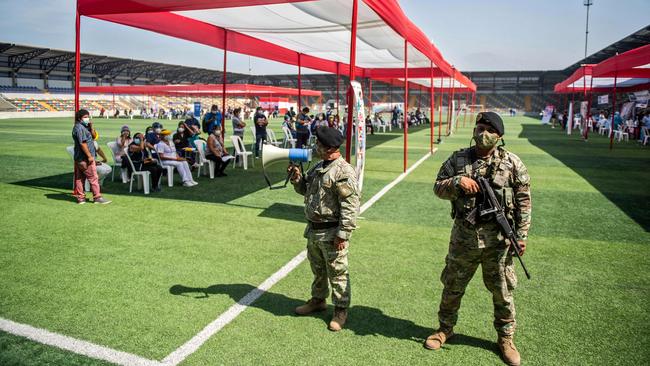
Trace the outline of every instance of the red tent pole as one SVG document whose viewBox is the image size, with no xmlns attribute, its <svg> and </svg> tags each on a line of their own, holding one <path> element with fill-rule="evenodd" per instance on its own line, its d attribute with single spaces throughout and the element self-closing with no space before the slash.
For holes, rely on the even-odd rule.
<svg viewBox="0 0 650 366">
<path fill-rule="evenodd" d="M 301 83 L 301 55 L 302 54 L 298 53 L 298 80 L 297 78 L 298 84 L 298 113 L 301 113 L 302 109 L 302 103 L 301 98 L 302 94 Z"/>
<path fill-rule="evenodd" d="M 450 83 L 449 82 L 448 99 L 447 103 L 448 107 L 447 115 L 446 128 L 446 134 L 449 135 L 450 131 L 449 132 L 451 120 L 452 97 L 452 81 L 451 77 L 449 77 Z"/>
<path fill-rule="evenodd" d="M 356 56 L 357 19 L 358 13 L 358 0 L 353 0 L 352 15 L 351 25 L 352 24 L 351 34 L 349 72 L 349 81 L 351 82 L 355 80 Z M 347 118 L 346 141 L 346 161 L 350 163 L 350 158 L 353 123 L 353 109 L 354 92 L 348 92 L 347 106 L 348 112 Z M 356 121 L 360 124 L 366 122 L 362 121 Z"/>
<path fill-rule="evenodd" d="M 227 31 L 228 30 L 224 29 L 224 41 L 223 60 L 222 93 L 222 122 L 221 126 L 222 134 L 222 139 L 223 139 L 225 127 L 225 122 L 226 100 L 226 94 L 227 74 L 226 76 L 227 70 L 227 43 L 228 39 L 227 35 Z"/>
<path fill-rule="evenodd" d="M 610 152 L 613 148 L 614 125 L 614 117 L 616 109 L 616 105 L 617 85 L 617 74 L 615 74 L 614 79 L 614 83 L 613 96 L 611 117 L 610 132 L 610 144 L 609 146 Z"/>
<path fill-rule="evenodd" d="M 430 151 L 433 152 L 434 140 L 434 112 L 435 102 L 434 97 L 435 97 L 434 93 L 433 74 L 433 64 L 431 61 L 430 66 Z"/>
<path fill-rule="evenodd" d="M 336 104 L 337 114 L 337 118 L 339 118 L 339 123 L 341 122 L 340 119 L 339 101 L 340 101 L 339 93 L 340 75 L 340 71 L 339 67 L 340 63 L 336 61 Z"/>
<path fill-rule="evenodd" d="M 455 109 L 453 103 L 455 95 L 455 83 L 456 79 L 455 78 L 455 74 L 456 72 L 454 68 L 452 68 L 453 72 L 452 87 L 451 91 L 450 112 L 450 118 L 448 127 L 450 131 L 451 130 L 451 126 L 453 121 Z"/>
<path fill-rule="evenodd" d="M 444 88 L 444 80 L 445 79 L 441 78 L 441 91 L 439 97 L 439 102 L 438 109 L 439 107 L 438 127 L 438 141 L 436 142 L 440 143 L 441 141 L 441 134 L 442 114 L 443 98 L 444 92 L 442 91 Z"/>
<path fill-rule="evenodd" d="M 368 80 L 369 82 L 369 97 L 368 95 L 369 104 L 370 114 L 372 114 L 372 79 L 369 78 Z"/>
<path fill-rule="evenodd" d="M 75 82 L 74 86 L 75 96 L 75 112 L 80 109 L 80 98 L 79 94 L 80 80 L 80 15 L 78 9 L 76 10 L 75 33 Z"/>
<path fill-rule="evenodd" d="M 592 94 L 591 90 L 593 87 L 593 74 L 590 80 L 590 86 L 588 94 L 587 107 L 587 123 L 586 125 L 584 138 L 586 142 L 588 138 L 588 136 L 589 128 L 591 116 L 591 110 Z"/>
<path fill-rule="evenodd" d="M 404 127 L 403 134 L 404 138 L 403 143 L 403 170 L 405 173 L 407 168 L 408 162 L 408 121 L 408 91 L 409 87 L 408 82 L 408 42 L 405 38 L 404 43 L 404 114 Z"/>
</svg>

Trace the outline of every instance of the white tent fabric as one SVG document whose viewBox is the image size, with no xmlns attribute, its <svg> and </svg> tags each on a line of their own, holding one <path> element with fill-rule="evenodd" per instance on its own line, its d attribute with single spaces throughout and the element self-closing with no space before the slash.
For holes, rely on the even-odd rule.
<svg viewBox="0 0 650 366">
<path fill-rule="evenodd" d="M 175 12 L 180 15 L 239 32 L 308 55 L 344 63 L 349 62 L 352 1 L 346 0 L 320 0 L 315 1 L 257 6 Z M 371 9 L 363 2 L 359 2 L 358 10 L 357 47 L 357 65 L 366 68 L 395 68 L 404 67 L 404 39 L 389 26 Z M 431 65 L 430 60 L 414 47 L 409 44 L 408 51 L 408 67 L 427 67 Z"/>
</svg>

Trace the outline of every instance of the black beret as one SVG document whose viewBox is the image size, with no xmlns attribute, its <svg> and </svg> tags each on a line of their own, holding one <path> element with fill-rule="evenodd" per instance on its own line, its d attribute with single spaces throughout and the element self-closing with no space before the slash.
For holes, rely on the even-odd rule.
<svg viewBox="0 0 650 366">
<path fill-rule="evenodd" d="M 323 126 L 316 129 L 316 136 L 318 141 L 325 146 L 333 148 L 337 148 L 344 142 L 343 136 L 339 130 L 335 128 L 327 127 Z"/>
<path fill-rule="evenodd" d="M 504 130 L 504 126 L 502 118 L 498 114 L 494 112 L 489 111 L 487 112 L 482 112 L 478 113 L 476 119 L 476 123 L 483 123 L 491 126 L 498 132 L 499 136 L 503 136 L 505 131 Z"/>
</svg>

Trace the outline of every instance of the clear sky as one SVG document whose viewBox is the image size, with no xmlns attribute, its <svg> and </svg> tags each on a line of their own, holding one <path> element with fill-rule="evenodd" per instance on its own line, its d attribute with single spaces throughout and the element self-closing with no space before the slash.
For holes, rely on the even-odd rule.
<svg viewBox="0 0 650 366">
<path fill-rule="evenodd" d="M 478 71 L 491 70 L 547 70 L 562 69 L 581 59 L 584 54 L 584 44 L 586 11 L 582 0 L 466 0 L 462 1 L 416 0 L 399 0 L 403 10 L 430 38 L 447 60 L 461 70 Z M 222 51 L 185 41 L 158 35 L 149 32 L 86 18 L 82 18 L 81 52 L 216 69 L 222 69 Z M 0 0 L 0 41 L 74 51 L 74 0 Z M 590 12 L 589 55 L 649 24 L 650 0 L 594 0 Z M 251 73 L 259 74 L 297 73 L 295 67 L 250 57 Z M 229 71 L 249 73 L 249 56 L 229 54 Z"/>
</svg>

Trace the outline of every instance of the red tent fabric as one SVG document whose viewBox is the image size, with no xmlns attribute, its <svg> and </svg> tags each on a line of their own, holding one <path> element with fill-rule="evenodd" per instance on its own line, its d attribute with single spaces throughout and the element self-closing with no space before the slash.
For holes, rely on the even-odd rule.
<svg viewBox="0 0 650 366">
<path fill-rule="evenodd" d="M 80 87 L 80 93 L 86 93 L 118 94 L 131 95 L 161 95 L 188 96 L 223 95 L 223 84 L 193 84 L 191 85 L 158 85 L 114 86 L 84 86 Z M 299 89 L 270 86 L 247 84 L 228 84 L 226 87 L 226 95 L 237 96 L 298 96 Z M 312 96 L 317 97 L 322 96 L 321 91 L 302 89 L 299 93 L 303 96 Z"/>
</svg>

